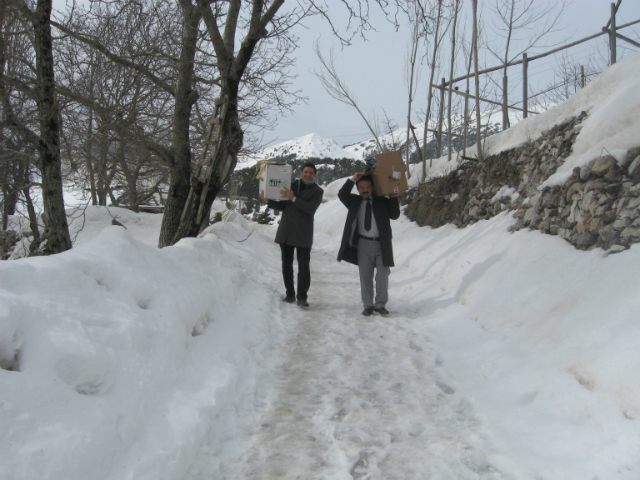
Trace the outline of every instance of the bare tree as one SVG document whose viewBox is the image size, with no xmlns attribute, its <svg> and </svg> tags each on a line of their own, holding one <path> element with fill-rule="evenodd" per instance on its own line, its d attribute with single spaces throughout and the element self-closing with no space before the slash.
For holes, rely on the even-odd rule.
<svg viewBox="0 0 640 480">
<path fill-rule="evenodd" d="M 22 129 L 11 128 L 7 115 L 17 118 L 31 129 L 37 128 L 37 106 L 23 91 L 14 85 L 18 78 L 29 78 L 32 72 L 31 63 L 25 60 L 34 58 L 31 39 L 24 33 L 23 18 L 5 4 L 0 3 L 1 7 L 0 32 L 0 53 L 2 60 L 2 75 L 3 81 L 0 85 L 2 92 L 2 122 L 0 126 L 0 185 L 2 197 L 0 202 L 2 209 L 2 229 L 7 230 L 9 217 L 20 213 L 18 207 L 22 204 L 27 213 L 33 239 L 30 245 L 31 253 L 35 253 L 41 244 L 38 220 L 30 192 L 35 183 L 33 179 L 36 174 L 33 167 L 37 164 L 36 147 Z"/>
<path fill-rule="evenodd" d="M 438 0 L 437 12 L 435 16 L 435 28 L 433 40 L 433 46 L 431 59 L 428 64 L 431 70 L 428 87 L 427 106 L 425 117 L 425 124 L 422 142 L 422 150 L 423 154 L 422 159 L 422 181 L 424 181 L 426 177 L 427 138 L 431 122 L 430 121 L 433 96 L 432 86 L 434 81 L 437 70 L 437 61 L 442 41 L 444 38 L 444 34 L 440 32 L 441 25 L 443 22 L 443 14 L 442 10 L 443 4 L 443 0 Z"/>
<path fill-rule="evenodd" d="M 115 1 L 83 13 L 98 25 L 109 26 L 121 18 L 132 27 L 131 31 L 140 34 L 133 42 L 131 36 L 120 38 L 120 43 L 113 45 L 104 45 L 100 37 L 84 30 L 76 21 L 77 16 L 70 16 L 63 22 L 53 23 L 60 31 L 91 47 L 110 61 L 140 74 L 147 78 L 159 92 L 172 97 L 172 115 L 169 137 L 162 140 L 143 135 L 144 147 L 167 163 L 172 173 L 159 242 L 160 246 L 169 245 L 178 227 L 181 213 L 189 191 L 191 166 L 190 129 L 191 110 L 198 97 L 198 91 L 193 88 L 196 55 L 201 17 L 200 9 L 187 0 L 180 1 L 177 8 L 165 1 L 152 2 Z M 178 40 L 173 42 L 176 28 L 180 31 Z M 138 133 L 145 133 L 134 124 Z M 178 14 L 179 23 L 174 22 Z"/>
<path fill-rule="evenodd" d="M 470 76 L 474 55 L 473 47 L 474 43 L 473 38 L 471 44 L 465 43 L 463 45 L 463 52 L 465 52 L 466 64 L 465 94 L 463 112 L 464 121 L 463 142 L 463 156 L 466 156 L 466 150 L 468 143 L 468 128 L 470 123 L 469 104 L 470 82 Z M 465 50 L 465 45 L 469 46 L 468 51 Z"/>
<path fill-rule="evenodd" d="M 461 8 L 461 4 L 460 0 L 455 0 L 453 7 L 453 22 L 451 36 L 450 68 L 449 78 L 453 80 L 454 74 L 455 63 L 456 57 L 456 29 L 458 20 L 458 16 Z M 447 137 L 448 143 L 448 160 L 450 161 L 452 157 L 452 108 L 453 82 L 449 81 L 448 98 L 448 116 L 447 114 L 448 122 L 448 133 Z"/>
<path fill-rule="evenodd" d="M 598 62 L 597 58 L 592 55 L 583 64 L 572 60 L 565 52 L 557 59 L 557 63 L 554 67 L 554 78 L 552 82 L 548 83 L 546 88 L 542 91 L 530 96 L 530 100 L 534 101 L 537 108 L 545 110 L 552 106 L 565 101 L 576 93 L 588 83 L 592 78 L 600 73 L 607 65 Z"/>
<path fill-rule="evenodd" d="M 419 70 L 418 55 L 420 40 L 425 35 L 424 24 L 424 14 L 421 3 L 416 1 L 409 13 L 410 34 L 409 47 L 409 51 L 405 63 L 407 68 L 406 77 L 408 90 L 407 109 L 407 124 L 406 137 L 405 160 L 407 177 L 410 178 L 410 170 L 409 166 L 410 154 L 411 134 L 415 135 L 411 119 L 411 111 L 416 89 L 414 83 L 417 83 L 419 79 Z M 416 148 L 420 148 L 416 139 Z"/>
<path fill-rule="evenodd" d="M 381 134 L 379 136 L 381 147 L 376 151 L 381 152 L 400 151 L 409 147 L 406 138 L 402 131 L 394 121 L 387 114 L 386 110 L 382 109 L 383 118 L 379 118 L 377 114 L 373 114 L 373 122 L 375 130 Z"/>
<path fill-rule="evenodd" d="M 18 132 L 37 148 L 38 153 L 37 166 L 40 171 L 44 211 L 43 218 L 45 225 L 44 237 L 46 241 L 45 249 L 46 253 L 59 253 L 72 248 L 65 211 L 63 197 L 60 145 L 60 115 L 55 88 L 53 51 L 50 19 L 52 6 L 50 0 L 38 0 L 34 7 L 26 2 L 15 0 L 1 0 L 0 5 L 0 17 L 3 25 L 0 67 L 0 97 L 3 104 L 3 118 L 8 128 Z M 4 29 L 8 18 L 19 15 L 26 32 L 32 43 L 32 50 L 35 57 L 35 65 L 32 78 L 25 82 L 17 78 L 8 78 L 5 72 L 7 51 L 6 46 L 7 33 Z M 38 134 L 16 115 L 8 89 L 9 85 L 18 86 L 34 101 L 37 107 Z"/>
<path fill-rule="evenodd" d="M 190 203 L 186 204 L 179 226 L 172 238 L 171 243 L 188 236 L 195 236 L 208 221 L 210 208 L 219 191 L 228 181 L 237 163 L 237 156 L 242 147 L 244 134 L 240 121 L 238 102 L 242 79 L 260 41 L 268 37 L 270 33 L 266 26 L 279 24 L 272 23 L 284 0 L 277 0 L 270 4 L 255 0 L 243 8 L 242 3 L 238 0 L 233 0 L 224 5 L 217 3 L 212 4 L 207 0 L 198 0 L 197 6 L 204 21 L 211 44 L 215 52 L 220 80 L 220 97 L 225 104 L 225 115 L 219 126 L 219 142 L 210 161 L 208 182 L 204 183 L 194 178 L 192 184 L 193 190 Z M 246 33 L 236 53 L 235 39 L 242 25 L 241 21 L 247 21 Z M 285 35 L 290 25 L 285 21 L 281 35 Z M 206 216 L 199 218 L 198 211 L 207 212 Z M 246 18 L 241 15 L 246 12 Z"/>
<path fill-rule="evenodd" d="M 475 75 L 475 89 L 476 127 L 476 140 L 477 158 L 479 161 L 483 161 L 484 157 L 482 149 L 481 136 L 481 122 L 480 99 L 479 61 L 478 57 L 479 47 L 479 35 L 478 4 L 478 0 L 472 0 L 473 19 L 472 52 L 474 61 Z"/>
<path fill-rule="evenodd" d="M 6 157 L 1 159 L 0 180 L 0 185 L 2 197 L 0 204 L 2 208 L 2 231 L 7 230 L 8 226 L 8 217 L 14 215 L 18 201 L 18 195 L 20 191 L 19 181 L 21 162 L 15 158 Z M 7 139 L 3 139 L 5 142 Z"/>
<path fill-rule="evenodd" d="M 93 205 L 106 205 L 109 200 L 115 204 L 120 203 L 122 195 L 114 192 L 124 192 L 126 206 L 136 211 L 141 203 L 148 201 L 158 192 L 160 183 L 168 182 L 168 166 L 156 155 L 151 154 L 145 146 L 151 141 L 169 146 L 165 139 L 170 135 L 171 115 L 168 95 L 140 72 L 111 61 L 86 44 L 68 37 L 59 43 L 57 50 L 60 61 L 59 90 L 66 100 L 62 110 L 66 127 L 63 142 L 69 166 L 67 181 L 75 183 L 77 189 L 89 191 Z M 132 14 L 109 18 L 108 10 L 98 15 L 109 19 L 104 23 L 87 16 L 76 17 L 76 29 L 83 25 L 85 30 L 93 30 L 103 43 L 113 50 L 128 51 L 133 57 L 139 45 L 149 43 L 157 46 L 166 40 L 167 31 L 146 23 L 129 34 L 132 22 L 141 21 Z M 145 64 L 149 67 L 161 67 L 161 63 L 148 56 Z M 144 37 L 137 38 L 141 31 Z"/>
<path fill-rule="evenodd" d="M 278 77 L 278 69 L 286 69 L 290 63 L 291 40 L 286 40 L 291 24 L 272 17 L 283 2 L 273 3 L 262 18 L 276 21 L 277 28 L 268 33 L 259 19 L 264 3 L 258 0 L 253 6 L 238 1 L 209 3 L 205 1 L 196 4 L 189 0 L 177 0 L 175 11 L 181 19 L 177 24 L 169 2 L 159 0 L 153 4 L 122 0 L 108 3 L 107 12 L 95 11 L 95 20 L 104 23 L 131 14 L 132 19 L 149 18 L 154 22 L 146 31 L 165 30 L 168 36 L 156 44 L 143 37 L 136 52 L 103 44 L 98 36 L 84 33 L 84 29 L 75 27 L 71 21 L 55 23 L 62 32 L 90 46 L 111 61 L 144 75 L 160 90 L 171 97 L 172 118 L 170 122 L 169 138 L 165 135 L 164 140 L 146 137 L 144 145 L 155 157 L 163 159 L 170 166 L 171 176 L 159 242 L 160 246 L 170 245 L 182 237 L 196 235 L 202 225 L 198 225 L 190 212 L 181 219 L 191 186 L 192 133 L 198 133 L 209 116 L 207 105 L 197 103 L 200 96 L 231 97 L 230 106 L 223 135 L 233 155 L 225 157 L 224 164 L 230 172 L 235 166 L 235 158 L 242 144 L 242 138 L 228 134 L 237 130 L 239 118 L 243 118 L 251 125 L 258 125 L 266 117 L 265 110 L 279 109 L 288 109 L 285 74 L 275 81 L 270 80 L 269 75 Z M 226 174 L 214 179 L 205 201 L 208 210 L 216 192 L 226 180 Z M 235 52 L 235 30 L 247 26 L 249 32 L 239 51 Z M 264 33 L 269 42 L 280 48 L 260 50 L 256 45 Z M 224 36 L 220 34 L 209 34 L 218 28 L 217 21 L 226 24 Z M 199 29 L 206 13 L 206 33 Z M 192 123 L 194 105 L 200 121 Z M 247 110 L 240 109 L 238 101 L 247 103 Z M 269 58 L 262 57 L 256 60 L 256 56 L 266 52 Z M 295 16 L 288 15 L 289 22 L 294 24 Z M 150 54 L 157 60 L 149 65 Z M 245 81 L 247 71 L 253 81 Z M 243 11 L 249 17 L 241 17 Z M 196 152 L 200 145 L 196 142 Z"/>
<path fill-rule="evenodd" d="M 243 4 L 238 0 L 221 3 L 207 0 L 197 0 L 211 44 L 216 54 L 220 76 L 220 98 L 226 102 L 225 117 L 219 128 L 219 142 L 209 168 L 211 173 L 208 185 L 201 185 L 196 180 L 193 184 L 194 201 L 187 205 L 182 221 L 173 241 L 197 234 L 204 226 L 196 213 L 201 210 L 208 212 L 215 197 L 228 180 L 236 165 L 238 153 L 242 147 L 244 134 L 240 121 L 238 103 L 239 97 L 238 93 L 251 61 L 259 50 L 259 45 L 273 40 L 284 46 L 296 44 L 291 30 L 302 20 L 312 14 L 320 15 L 327 19 L 333 28 L 327 5 L 313 0 L 302 2 L 291 10 L 279 12 L 285 0 L 274 0 L 270 2 L 255 0 Z M 331 8 L 346 7 L 349 23 L 354 19 L 356 24 L 352 33 L 363 32 L 368 28 L 369 0 L 348 1 L 342 0 Z M 376 0 L 370 2 L 385 8 L 390 4 L 386 1 Z M 236 52 L 235 41 L 239 34 L 244 35 Z M 349 39 L 340 38 L 347 44 Z"/>
<path fill-rule="evenodd" d="M 355 95 L 346 83 L 340 76 L 335 65 L 335 58 L 333 49 L 330 49 L 329 58 L 325 58 L 320 49 L 319 42 L 314 43 L 314 50 L 320 62 L 320 70 L 314 70 L 314 73 L 321 83 L 327 93 L 333 98 L 341 102 L 354 108 L 358 113 L 375 139 L 376 144 L 379 151 L 383 152 L 383 146 L 379 138 L 376 130 L 372 124 L 373 122 L 367 118 L 358 105 L 357 100 Z"/>
<path fill-rule="evenodd" d="M 198 212 L 209 212 L 213 200 L 235 167 L 238 155 L 244 144 L 243 114 L 249 125 L 255 125 L 265 118 L 260 105 L 281 111 L 288 108 L 285 71 L 291 63 L 290 54 L 297 44 L 293 31 L 299 22 L 310 15 L 321 15 L 332 24 L 327 3 L 306 0 L 281 13 L 283 0 L 220 1 L 202 0 L 175 0 L 180 16 L 179 33 L 171 44 L 163 43 L 159 46 L 143 42 L 137 55 L 104 45 L 97 36 L 74 27 L 71 20 L 54 24 L 60 31 L 90 46 L 110 60 L 145 75 L 159 89 L 172 97 L 171 139 L 168 146 L 150 139 L 145 145 L 154 155 L 165 160 L 170 165 L 171 179 L 159 242 L 160 246 L 170 245 L 186 236 L 195 236 L 208 222 L 208 215 L 199 216 Z M 208 115 L 199 113 L 198 100 L 204 93 L 216 91 L 215 97 L 226 104 L 226 114 L 219 128 L 219 143 L 209 166 L 211 176 L 205 184 L 191 177 L 193 152 L 191 133 L 202 129 Z M 331 5 L 332 13 L 342 7 L 353 28 L 340 40 L 346 45 L 355 34 L 362 33 L 371 27 L 368 20 L 370 4 L 387 8 L 390 3 L 382 0 L 344 0 Z M 100 22 L 110 21 L 134 11 L 134 18 L 147 16 L 162 24 L 162 19 L 156 13 L 173 5 L 165 0 L 143 3 L 132 0 L 114 0 L 104 4 L 110 8 L 110 16 L 100 16 Z M 198 74 L 198 67 L 204 67 L 206 62 L 199 63 L 199 55 L 204 52 L 210 55 L 209 65 L 216 73 Z M 164 61 L 164 66 L 157 64 L 150 66 L 140 61 L 151 55 Z M 194 106 L 199 122 L 193 122 Z M 167 24 L 167 31 L 176 31 Z M 270 75 L 274 81 L 264 81 Z M 249 107 L 243 112 L 242 103 Z"/>
<path fill-rule="evenodd" d="M 502 93 L 503 115 L 503 128 L 509 128 L 508 101 L 508 87 L 507 64 L 534 46 L 541 46 L 541 42 L 552 33 L 558 30 L 566 5 L 564 0 L 549 2 L 537 0 L 494 0 L 492 7 L 497 21 L 491 30 L 499 37 L 489 41 L 487 45 L 489 51 L 504 64 L 501 89 Z M 502 46 L 498 40 L 503 40 Z M 547 47 L 552 45 L 543 45 Z"/>
</svg>

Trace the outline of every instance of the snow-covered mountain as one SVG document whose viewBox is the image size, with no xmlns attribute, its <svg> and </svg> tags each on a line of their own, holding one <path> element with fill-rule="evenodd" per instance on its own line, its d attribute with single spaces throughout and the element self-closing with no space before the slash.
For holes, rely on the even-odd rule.
<svg viewBox="0 0 640 480">
<path fill-rule="evenodd" d="M 347 158 L 355 160 L 364 160 L 366 156 L 376 150 L 376 140 L 372 138 L 349 145 L 340 146 L 335 140 L 321 136 L 315 133 L 307 135 L 283 142 L 265 149 L 253 158 L 244 158 L 242 163 L 247 167 L 260 160 L 266 160 L 293 155 L 298 159 L 317 158 Z M 380 141 L 391 149 L 396 148 L 404 148 L 406 137 L 406 129 L 397 129 L 390 133 L 379 137 Z M 423 126 L 421 125 L 416 128 L 416 134 L 421 141 Z"/>
<path fill-rule="evenodd" d="M 338 145 L 333 139 L 322 137 L 316 133 L 313 133 L 300 137 L 269 147 L 262 151 L 261 155 L 263 159 L 271 159 L 277 157 L 283 157 L 295 154 L 297 159 L 301 159 L 314 157 L 321 158 L 344 158 L 361 159 L 362 157 L 357 155 L 357 150 L 348 150 Z"/>
<path fill-rule="evenodd" d="M 312 133 L 268 147 L 254 157 L 245 157 L 240 160 L 241 168 L 254 165 L 258 161 L 293 156 L 297 159 L 320 158 L 332 158 L 336 159 L 345 158 L 356 160 L 363 160 L 370 154 L 378 151 L 375 137 L 348 145 L 340 146 L 335 140 L 321 136 L 316 133 Z M 401 127 L 378 137 L 381 144 L 388 150 L 404 151 L 407 143 L 407 127 Z M 424 123 L 414 125 L 414 133 L 409 133 L 409 149 L 412 154 L 416 150 L 415 139 L 422 145 L 424 130 Z M 495 122 L 495 115 L 486 112 L 483 116 L 483 127 L 489 135 L 501 129 Z M 459 117 L 454 120 L 454 125 L 461 125 L 463 119 Z M 512 124 L 518 123 L 522 118 L 514 116 Z M 431 141 L 434 136 L 431 132 L 428 136 L 427 141 Z M 473 119 L 471 119 L 471 130 L 474 126 Z M 435 129 L 436 125 L 431 124 L 431 128 Z"/>
</svg>

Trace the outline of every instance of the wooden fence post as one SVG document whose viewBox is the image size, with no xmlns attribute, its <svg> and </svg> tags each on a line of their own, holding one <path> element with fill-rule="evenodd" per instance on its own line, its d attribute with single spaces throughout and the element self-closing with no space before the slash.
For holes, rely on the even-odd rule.
<svg viewBox="0 0 640 480">
<path fill-rule="evenodd" d="M 528 64 L 527 53 L 523 53 L 523 118 L 528 118 Z"/>
<path fill-rule="evenodd" d="M 584 66 L 581 66 L 581 88 L 584 88 L 585 84 L 585 73 Z"/>
</svg>

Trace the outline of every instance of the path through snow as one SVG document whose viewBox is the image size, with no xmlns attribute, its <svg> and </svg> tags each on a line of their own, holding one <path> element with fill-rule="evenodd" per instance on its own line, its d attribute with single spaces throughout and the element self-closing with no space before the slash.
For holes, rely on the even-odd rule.
<svg viewBox="0 0 640 480">
<path fill-rule="evenodd" d="M 312 283 L 309 299 L 311 307 L 305 310 L 293 305 L 281 304 L 282 321 L 288 335 L 281 351 L 280 366 L 274 371 L 269 393 L 254 406 L 258 417 L 239 450 L 243 452 L 234 460 L 216 467 L 215 472 L 206 470 L 207 460 L 197 458 L 187 478 L 200 479 L 359 479 L 503 479 L 488 462 L 485 455 L 487 445 L 471 403 L 458 395 L 439 374 L 440 354 L 431 338 L 417 333 L 411 325 L 415 322 L 428 322 L 429 318 L 412 318 L 402 313 L 402 300 L 394 289 L 393 270 L 390 280 L 390 317 L 361 316 L 357 267 L 336 261 L 330 253 L 313 250 L 311 263 Z M 280 254 L 277 245 L 273 244 L 274 255 Z"/>
</svg>

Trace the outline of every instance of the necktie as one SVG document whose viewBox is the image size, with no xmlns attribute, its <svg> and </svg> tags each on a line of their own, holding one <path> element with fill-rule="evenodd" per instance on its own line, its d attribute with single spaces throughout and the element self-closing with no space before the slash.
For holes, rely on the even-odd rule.
<svg viewBox="0 0 640 480">
<path fill-rule="evenodd" d="M 370 199 L 366 199 L 365 216 L 364 227 L 366 231 L 367 231 L 371 230 L 372 216 L 372 210 L 371 203 Z"/>
</svg>

